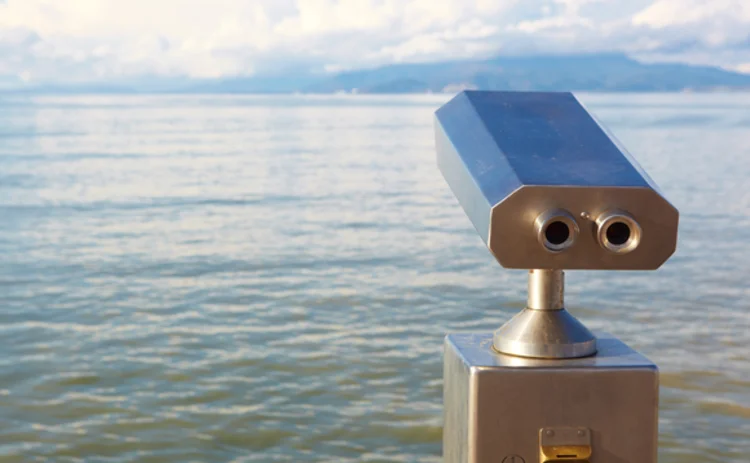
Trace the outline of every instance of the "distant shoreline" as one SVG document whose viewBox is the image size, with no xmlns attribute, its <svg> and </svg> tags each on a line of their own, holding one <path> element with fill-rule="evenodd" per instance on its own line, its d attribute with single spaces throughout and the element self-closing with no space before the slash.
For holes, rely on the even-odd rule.
<svg viewBox="0 0 750 463">
<path fill-rule="evenodd" d="M 0 96 L 120 96 L 165 96 L 169 95 L 180 96 L 246 96 L 269 97 L 273 96 L 294 97 L 370 97 L 381 96 L 385 97 L 408 96 L 450 96 L 460 92 L 374 92 L 370 93 L 362 92 L 330 92 L 326 93 L 284 92 L 230 92 L 208 91 L 204 92 L 184 91 L 141 91 L 137 90 L 127 91 L 45 91 L 23 90 L 0 90 Z M 722 89 L 647 90 L 554 90 L 561 92 L 567 92 L 583 94 L 631 94 L 636 95 L 663 94 L 667 95 L 682 94 L 745 94 L 750 93 L 750 88 L 720 88 Z M 497 90 L 501 91 L 519 91 L 517 90 Z"/>
<path fill-rule="evenodd" d="M 311 72 L 288 72 L 271 75 L 243 75 L 212 79 L 194 79 L 178 76 L 166 78 L 144 76 L 137 78 L 93 82 L 61 83 L 20 83 L 0 89 L 0 93 L 65 94 L 295 94 L 316 94 L 329 95 L 341 93 L 352 94 L 454 94 L 463 89 L 483 90 L 567 91 L 597 93 L 707 93 L 750 92 L 750 75 L 715 67 L 675 63 L 645 63 L 623 54 L 594 54 L 531 56 L 502 56 L 480 60 L 462 60 L 426 63 L 406 63 L 328 74 Z"/>
</svg>

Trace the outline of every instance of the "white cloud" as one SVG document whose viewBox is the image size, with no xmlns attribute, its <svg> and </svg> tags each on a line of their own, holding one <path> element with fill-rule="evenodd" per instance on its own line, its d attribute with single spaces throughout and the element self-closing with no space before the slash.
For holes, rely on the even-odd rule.
<svg viewBox="0 0 750 463">
<path fill-rule="evenodd" d="M 0 0 L 0 82 L 13 78 L 20 82 L 108 80 L 147 76 L 211 77 L 245 75 L 294 67 L 330 71 L 399 62 L 486 56 L 495 53 L 607 51 L 624 51 L 637 56 L 711 64 L 744 70 L 750 58 L 750 4 L 745 0 L 523 0 L 89 0 Z"/>
<path fill-rule="evenodd" d="M 656 28 L 664 28 L 674 26 L 695 25 L 699 24 L 704 26 L 715 27 L 727 22 L 746 22 L 750 20 L 750 3 L 742 0 L 658 0 L 633 17 L 633 23 L 637 25 L 646 25 Z"/>
<path fill-rule="evenodd" d="M 643 52 L 650 53 L 652 59 L 675 61 L 686 59 L 695 64 L 717 65 L 742 72 L 748 71 L 744 64 L 750 61 L 750 3 L 746 0 L 657 0 L 632 17 L 631 24 L 639 30 L 644 30 L 647 36 L 652 38 L 652 46 L 644 48 Z"/>
</svg>

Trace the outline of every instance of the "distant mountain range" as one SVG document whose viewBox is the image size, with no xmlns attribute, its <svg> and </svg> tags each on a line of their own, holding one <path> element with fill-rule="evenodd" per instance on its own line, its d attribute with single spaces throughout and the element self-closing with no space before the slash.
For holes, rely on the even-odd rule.
<svg viewBox="0 0 750 463">
<path fill-rule="evenodd" d="M 92 90 L 104 93 L 152 92 L 202 93 L 396 93 L 454 92 L 462 89 L 574 91 L 697 91 L 750 90 L 750 75 L 712 67 L 681 64 L 643 63 L 622 54 L 586 54 L 581 55 L 525 56 L 503 57 L 481 60 L 463 60 L 417 64 L 400 64 L 323 76 L 293 71 L 280 75 L 196 81 L 177 80 L 114 86 L 97 86 Z M 41 87 L 34 90 L 42 92 L 92 92 L 91 86 L 73 87 Z"/>
</svg>

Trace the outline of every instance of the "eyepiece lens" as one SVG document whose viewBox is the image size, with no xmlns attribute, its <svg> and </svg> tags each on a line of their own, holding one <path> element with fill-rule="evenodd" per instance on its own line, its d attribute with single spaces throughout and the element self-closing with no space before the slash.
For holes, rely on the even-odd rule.
<svg viewBox="0 0 750 463">
<path fill-rule="evenodd" d="M 573 246 L 579 233 L 579 229 L 575 219 L 570 213 L 562 209 L 553 209 L 540 214 L 536 219 L 534 223 L 537 240 L 547 252 L 558 253 L 566 250 Z"/>
<path fill-rule="evenodd" d="M 607 228 L 606 233 L 606 237 L 609 242 L 615 246 L 619 246 L 623 245 L 629 241 L 631 234 L 631 230 L 629 225 L 623 222 L 614 222 Z"/>
<path fill-rule="evenodd" d="M 545 239 L 553 245 L 558 246 L 563 244 L 569 239 L 570 235 L 570 230 L 568 225 L 561 221 L 554 221 L 547 226 L 545 230 Z"/>
<path fill-rule="evenodd" d="M 642 234 L 642 229 L 636 220 L 626 212 L 622 211 L 615 210 L 605 212 L 598 217 L 596 221 L 597 227 L 597 238 L 601 246 L 608 251 L 617 254 L 626 254 L 635 250 L 640 245 Z"/>
</svg>

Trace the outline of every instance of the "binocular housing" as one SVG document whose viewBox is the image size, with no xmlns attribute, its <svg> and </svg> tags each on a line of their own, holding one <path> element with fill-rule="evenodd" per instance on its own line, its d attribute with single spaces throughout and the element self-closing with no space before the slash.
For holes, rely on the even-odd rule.
<svg viewBox="0 0 750 463">
<path fill-rule="evenodd" d="M 597 121 L 571 93 L 465 91 L 436 111 L 436 141 L 438 165 L 453 192 L 477 231 L 499 263 L 506 268 L 633 270 L 657 269 L 676 251 L 678 212 L 660 193 L 653 182 L 619 142 Z"/>
</svg>

